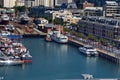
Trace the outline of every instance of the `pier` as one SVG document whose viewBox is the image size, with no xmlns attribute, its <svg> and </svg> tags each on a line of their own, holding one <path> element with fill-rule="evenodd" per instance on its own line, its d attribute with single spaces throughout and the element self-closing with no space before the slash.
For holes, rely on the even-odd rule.
<svg viewBox="0 0 120 80">
<path fill-rule="evenodd" d="M 113 53 L 99 48 L 95 46 L 94 46 L 97 50 L 99 52 L 99 56 L 104 58 L 108 60 L 116 63 L 120 63 L 120 58 L 119 54 Z M 82 46 L 89 45 L 87 44 L 77 40 L 74 38 L 69 37 L 69 44 L 72 44 L 78 46 L 76 47 Z"/>
<path fill-rule="evenodd" d="M 38 30 L 38 29 L 33 26 L 35 25 L 30 24 L 32 25 L 28 24 L 30 25 L 21 25 L 17 23 L 14 23 L 15 28 L 16 26 L 16 31 L 24 37 L 38 37 L 38 36 L 42 37 L 47 35 L 47 34 L 43 32 Z"/>
</svg>

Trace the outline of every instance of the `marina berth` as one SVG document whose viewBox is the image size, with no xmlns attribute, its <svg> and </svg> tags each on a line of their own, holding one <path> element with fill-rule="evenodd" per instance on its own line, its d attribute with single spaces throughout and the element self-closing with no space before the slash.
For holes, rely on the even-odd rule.
<svg viewBox="0 0 120 80">
<path fill-rule="evenodd" d="M 1 53 L 0 57 L 2 57 L 2 59 L 5 59 L 0 61 L 0 65 L 13 65 L 22 64 L 28 62 L 26 63 L 31 63 L 32 61 L 32 57 L 29 52 L 24 46 L 23 44 L 16 41 L 11 41 L 13 40 L 3 37 L 1 37 L 0 40 L 0 45 L 1 43 L 0 48 L 0 53 Z"/>
</svg>

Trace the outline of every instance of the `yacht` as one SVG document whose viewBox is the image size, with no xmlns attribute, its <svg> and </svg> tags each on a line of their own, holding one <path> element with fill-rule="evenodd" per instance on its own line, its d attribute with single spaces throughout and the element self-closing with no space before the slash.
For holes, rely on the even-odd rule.
<svg viewBox="0 0 120 80">
<path fill-rule="evenodd" d="M 53 31 L 51 37 L 51 39 L 55 41 L 55 42 L 62 43 L 67 43 L 68 41 L 68 37 L 60 33 L 60 31 Z"/>
<path fill-rule="evenodd" d="M 21 60 L 11 59 L 10 58 L 0 57 L 0 66 L 4 66 L 8 65 L 6 66 L 11 65 L 19 65 L 25 63 Z"/>
<path fill-rule="evenodd" d="M 88 56 L 98 56 L 98 53 L 96 49 L 91 46 L 87 45 L 86 46 L 80 47 L 79 46 L 79 51 L 84 54 Z"/>
</svg>

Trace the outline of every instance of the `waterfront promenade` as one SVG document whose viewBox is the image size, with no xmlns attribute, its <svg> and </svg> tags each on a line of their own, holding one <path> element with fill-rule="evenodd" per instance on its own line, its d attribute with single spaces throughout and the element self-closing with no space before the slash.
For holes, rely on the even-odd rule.
<svg viewBox="0 0 120 80">
<path fill-rule="evenodd" d="M 91 45 L 96 48 L 99 53 L 99 56 L 103 57 L 111 61 L 118 63 L 120 63 L 120 55 L 119 50 L 115 49 L 117 50 L 113 49 L 116 51 L 111 50 L 112 48 L 101 45 L 100 45 L 97 43 L 90 41 L 84 40 L 86 39 L 79 38 L 75 36 L 70 36 L 69 34 L 68 38 L 69 36 L 69 43 L 75 44 L 75 45 L 79 47 L 80 46 Z"/>
</svg>

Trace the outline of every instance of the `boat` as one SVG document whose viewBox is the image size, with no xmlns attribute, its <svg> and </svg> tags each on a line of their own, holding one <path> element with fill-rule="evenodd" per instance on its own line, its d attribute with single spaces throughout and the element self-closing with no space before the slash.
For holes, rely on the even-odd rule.
<svg viewBox="0 0 120 80">
<path fill-rule="evenodd" d="M 86 80 L 92 80 L 93 79 L 93 75 L 89 74 L 82 74 L 82 77 Z"/>
<path fill-rule="evenodd" d="M 68 41 L 68 37 L 60 33 L 60 31 L 52 31 L 51 38 L 53 41 L 60 43 L 67 43 Z"/>
<path fill-rule="evenodd" d="M 4 66 L 13 65 L 20 65 L 24 63 L 24 61 L 15 59 L 13 59 L 6 57 L 0 57 L 0 66 Z"/>
<path fill-rule="evenodd" d="M 20 22 L 21 24 L 25 24 L 29 22 L 30 19 L 27 14 L 24 14 L 20 16 Z"/>
<path fill-rule="evenodd" d="M 26 51 L 21 57 L 21 60 L 25 62 L 26 63 L 31 63 L 32 61 L 32 57 L 29 52 L 30 51 Z"/>
<path fill-rule="evenodd" d="M 88 56 L 98 56 L 98 53 L 96 49 L 89 45 L 85 45 L 87 46 L 79 47 L 79 51 L 84 54 Z"/>
<path fill-rule="evenodd" d="M 9 16 L 7 14 L 3 14 L 1 17 L 1 24 L 6 25 L 9 23 Z"/>
</svg>

